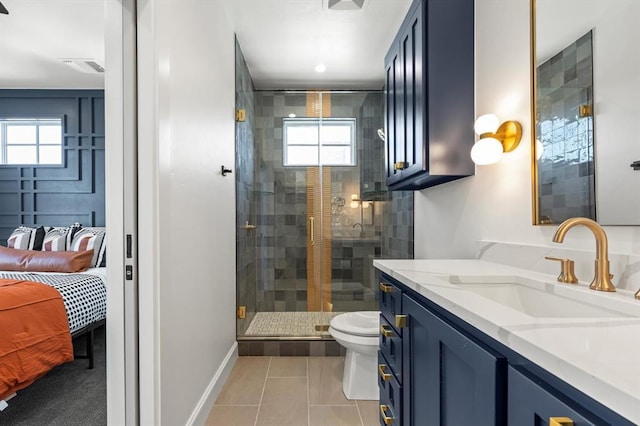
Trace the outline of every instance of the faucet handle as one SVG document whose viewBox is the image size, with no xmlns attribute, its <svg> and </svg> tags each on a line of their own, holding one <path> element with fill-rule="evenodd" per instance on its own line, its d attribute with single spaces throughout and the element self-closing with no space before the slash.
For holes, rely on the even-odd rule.
<svg viewBox="0 0 640 426">
<path fill-rule="evenodd" d="M 561 270 L 560 274 L 557 279 L 558 282 L 576 284 L 578 281 L 574 271 L 574 261 L 570 259 L 566 258 L 560 258 L 545 256 L 545 259 L 559 261 L 561 265 Z"/>
</svg>

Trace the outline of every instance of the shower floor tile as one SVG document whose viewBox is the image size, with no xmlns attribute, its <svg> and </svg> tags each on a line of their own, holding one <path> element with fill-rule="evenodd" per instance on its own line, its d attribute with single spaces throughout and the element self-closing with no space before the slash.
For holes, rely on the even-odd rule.
<svg viewBox="0 0 640 426">
<path fill-rule="evenodd" d="M 268 336 L 272 337 L 303 336 L 319 336 L 326 337 L 330 336 L 328 329 L 329 321 L 336 315 L 342 312 L 260 312 L 255 315 L 244 336 Z"/>
</svg>

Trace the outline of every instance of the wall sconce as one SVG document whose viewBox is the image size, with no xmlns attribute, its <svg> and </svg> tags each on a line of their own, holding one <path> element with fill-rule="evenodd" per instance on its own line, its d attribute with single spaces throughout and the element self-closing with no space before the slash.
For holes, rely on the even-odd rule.
<svg viewBox="0 0 640 426">
<path fill-rule="evenodd" d="M 354 209 L 359 207 L 360 205 L 360 200 L 357 194 L 352 194 L 351 197 L 350 207 Z"/>
<path fill-rule="evenodd" d="M 474 125 L 474 130 L 481 137 L 474 145 L 471 151 L 471 157 L 474 162 L 479 165 L 487 165 L 499 161 L 503 153 L 511 152 L 519 145 L 522 135 L 522 129 L 520 123 L 516 121 L 506 121 L 501 124 L 497 116 L 493 114 L 488 114 L 478 117 Z"/>
</svg>

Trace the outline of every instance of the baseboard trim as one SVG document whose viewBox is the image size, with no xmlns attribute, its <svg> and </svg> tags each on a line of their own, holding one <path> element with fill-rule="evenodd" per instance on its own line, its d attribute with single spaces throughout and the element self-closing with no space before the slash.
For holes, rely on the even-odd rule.
<svg viewBox="0 0 640 426">
<path fill-rule="evenodd" d="M 235 341 L 218 369 L 195 408 L 193 412 L 186 423 L 187 426 L 200 426 L 205 425 L 207 417 L 223 387 L 238 357 L 238 345 Z"/>
</svg>

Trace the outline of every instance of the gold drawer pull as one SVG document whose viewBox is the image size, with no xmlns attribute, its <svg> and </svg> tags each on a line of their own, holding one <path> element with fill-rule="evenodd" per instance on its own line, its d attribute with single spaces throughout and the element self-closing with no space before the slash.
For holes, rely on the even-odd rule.
<svg viewBox="0 0 640 426">
<path fill-rule="evenodd" d="M 397 328 L 405 328 L 407 325 L 407 315 L 396 315 L 395 318 L 395 323 Z"/>
<path fill-rule="evenodd" d="M 385 425 L 389 425 L 393 424 L 394 418 L 386 415 L 386 410 L 387 412 L 388 408 L 386 405 L 380 405 L 381 416 L 383 421 Z"/>
<path fill-rule="evenodd" d="M 549 420 L 549 426 L 573 426 L 574 424 L 573 420 L 571 418 L 565 417 L 550 417 Z"/>
<path fill-rule="evenodd" d="M 396 162 L 394 165 L 394 170 L 402 170 L 408 167 L 406 162 Z"/>
<path fill-rule="evenodd" d="M 389 337 L 393 336 L 393 331 L 385 325 L 382 325 L 380 328 L 380 333 L 385 337 Z"/>
<path fill-rule="evenodd" d="M 390 373 L 386 373 L 386 368 L 388 367 L 384 364 L 379 364 L 378 370 L 379 374 L 383 381 L 387 381 L 391 379 L 391 375 Z"/>
<path fill-rule="evenodd" d="M 386 284 L 381 282 L 379 285 L 380 290 L 385 293 L 389 293 L 393 292 L 393 286 Z"/>
</svg>

